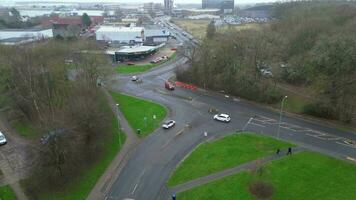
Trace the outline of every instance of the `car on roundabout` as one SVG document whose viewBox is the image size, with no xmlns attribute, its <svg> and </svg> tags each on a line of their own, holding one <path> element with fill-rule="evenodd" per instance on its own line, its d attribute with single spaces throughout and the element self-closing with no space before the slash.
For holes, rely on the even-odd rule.
<svg viewBox="0 0 356 200">
<path fill-rule="evenodd" d="M 222 114 L 218 114 L 214 115 L 213 119 L 218 121 L 225 122 L 230 122 L 231 119 L 229 115 L 228 114 L 220 113 Z"/>
<path fill-rule="evenodd" d="M 138 81 L 139 79 L 139 77 L 137 76 L 132 76 L 131 79 L 131 81 Z"/>
<path fill-rule="evenodd" d="M 173 125 L 174 127 L 176 122 L 173 120 L 169 120 L 165 121 L 162 125 L 162 128 L 167 129 L 169 129 L 173 127 Z"/>
<path fill-rule="evenodd" d="M 0 145 L 5 145 L 7 142 L 5 135 L 0 131 Z"/>
</svg>

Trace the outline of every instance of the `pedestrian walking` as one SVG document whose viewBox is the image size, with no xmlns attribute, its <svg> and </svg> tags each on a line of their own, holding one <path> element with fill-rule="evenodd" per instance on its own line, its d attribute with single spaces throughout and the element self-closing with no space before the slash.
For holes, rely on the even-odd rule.
<svg viewBox="0 0 356 200">
<path fill-rule="evenodd" d="M 172 200 L 176 200 L 176 194 L 173 194 L 172 196 Z"/>
<path fill-rule="evenodd" d="M 280 151 L 279 147 L 276 152 L 277 155 L 279 155 Z"/>
<path fill-rule="evenodd" d="M 291 155 L 292 153 L 292 148 L 290 146 L 288 149 L 287 155 Z"/>
</svg>

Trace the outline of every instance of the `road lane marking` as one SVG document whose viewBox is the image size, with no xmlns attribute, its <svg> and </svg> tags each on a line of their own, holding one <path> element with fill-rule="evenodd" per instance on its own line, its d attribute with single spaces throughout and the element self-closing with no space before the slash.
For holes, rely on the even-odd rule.
<svg viewBox="0 0 356 200">
<path fill-rule="evenodd" d="M 131 194 L 133 195 L 135 192 L 138 185 L 137 183 L 136 183 L 133 190 Z"/>
<path fill-rule="evenodd" d="M 356 158 L 355 158 L 348 156 L 345 158 L 351 161 L 356 162 Z"/>
<path fill-rule="evenodd" d="M 138 186 L 138 185 L 140 182 L 146 171 L 146 169 L 145 167 L 138 179 L 137 183 L 135 185 L 131 194 L 133 195 L 135 192 Z"/>
<path fill-rule="evenodd" d="M 335 142 L 338 144 L 346 146 L 351 148 L 355 148 L 356 150 L 356 145 L 352 145 L 340 142 Z"/>
<path fill-rule="evenodd" d="M 263 127 L 265 128 L 266 126 L 259 124 L 253 123 L 255 122 L 252 122 L 248 123 L 256 126 Z"/>
</svg>

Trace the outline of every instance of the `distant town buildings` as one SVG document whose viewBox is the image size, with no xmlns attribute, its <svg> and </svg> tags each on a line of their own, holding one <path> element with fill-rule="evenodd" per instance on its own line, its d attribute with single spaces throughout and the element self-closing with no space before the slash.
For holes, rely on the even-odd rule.
<svg viewBox="0 0 356 200">
<path fill-rule="evenodd" d="M 163 8 L 161 3 L 155 3 L 151 2 L 149 3 L 144 3 L 144 4 L 143 8 L 145 12 L 150 13 L 155 13 L 161 11 Z"/>
<path fill-rule="evenodd" d="M 0 43 L 6 45 L 13 45 L 24 44 L 36 41 L 45 40 L 51 38 L 53 38 L 53 34 L 52 29 L 0 29 Z"/>
<path fill-rule="evenodd" d="M 172 15 L 173 7 L 173 0 L 164 0 L 164 13 L 167 15 Z"/>
</svg>

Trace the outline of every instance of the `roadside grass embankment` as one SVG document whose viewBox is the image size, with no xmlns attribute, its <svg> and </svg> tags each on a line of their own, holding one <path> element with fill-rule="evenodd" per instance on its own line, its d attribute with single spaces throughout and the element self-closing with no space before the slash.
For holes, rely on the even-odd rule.
<svg viewBox="0 0 356 200">
<path fill-rule="evenodd" d="M 296 200 L 302 199 L 305 200 L 313 200 L 317 199 L 330 200 L 340 199 L 347 200 L 352 200 L 356 198 L 356 166 L 352 164 L 333 158 L 313 152 L 302 152 L 273 161 L 263 166 L 263 173 L 259 176 L 254 174 L 250 171 L 241 172 L 192 189 L 178 194 L 179 200 L 202 200 L 207 199 L 211 200 L 230 199 L 236 199 L 253 200 L 257 199 L 249 192 L 249 186 L 252 182 L 261 181 L 272 185 L 274 189 L 273 196 L 268 199 L 275 200 L 281 199 Z"/>
<path fill-rule="evenodd" d="M 258 159 L 275 153 L 277 149 L 285 149 L 294 145 L 265 136 L 263 136 L 251 133 L 242 133 L 224 137 L 224 138 L 211 142 L 206 142 L 197 147 L 177 168 L 169 179 L 168 184 L 169 186 L 173 186 L 226 169 L 234 167 L 244 163 Z"/>
<path fill-rule="evenodd" d="M 121 110 L 129 124 L 133 129 L 134 131 L 141 130 L 139 136 L 143 137 L 151 133 L 160 126 L 161 121 L 166 117 L 167 113 L 167 109 L 161 105 L 150 101 L 123 94 L 122 93 L 110 92 L 113 98 L 119 105 L 119 109 Z"/>
<path fill-rule="evenodd" d="M 124 74 L 131 74 L 144 72 L 161 65 L 167 62 L 176 58 L 176 53 L 173 53 L 167 60 L 157 63 L 142 64 L 128 65 L 124 65 L 116 67 L 115 70 L 117 73 Z"/>
</svg>

